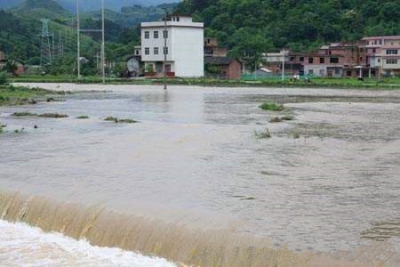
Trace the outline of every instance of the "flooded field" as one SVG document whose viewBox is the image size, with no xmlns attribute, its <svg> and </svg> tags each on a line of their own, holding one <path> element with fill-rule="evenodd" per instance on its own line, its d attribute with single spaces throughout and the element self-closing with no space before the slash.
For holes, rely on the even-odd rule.
<svg viewBox="0 0 400 267">
<path fill-rule="evenodd" d="M 58 101 L 17 107 L 0 107 L 0 122 L 7 125 L 6 132 L 0 135 L 1 154 L 0 161 L 0 226 L 9 239 L 0 236 L 0 258 L 18 267 L 4 244 L 12 243 L 26 254 L 23 260 L 27 266 L 38 259 L 29 255 L 26 238 L 15 234 L 22 230 L 13 227 L 30 227 L 5 223 L 19 221 L 77 239 L 86 239 L 91 245 L 123 248 L 118 254 L 134 251 L 196 266 L 397 266 L 400 261 L 400 149 L 400 91 L 379 91 L 308 89 L 173 87 L 166 91 L 154 86 L 132 86 L 52 84 L 40 84 L 43 88 L 73 91 Z M 13 112 L 48 113 L 66 114 L 67 118 L 43 118 L 35 116 L 13 116 Z M 121 264 L 103 265 L 97 263 L 94 248 L 79 260 L 87 260 L 85 266 L 126 266 Z M 265 101 L 284 104 L 285 110 L 277 112 L 261 110 L 258 106 Z M 103 120 L 110 116 L 120 119 L 133 119 L 139 123 L 116 123 Z M 288 117 L 292 119 L 275 123 L 269 122 L 276 117 Z M 57 248 L 56 255 L 69 259 L 69 254 Z M 171 266 L 165 260 L 155 259 L 159 266 Z M 271 138 L 260 138 L 260 133 L 270 132 Z M 62 266 L 50 262 L 48 266 Z"/>
</svg>

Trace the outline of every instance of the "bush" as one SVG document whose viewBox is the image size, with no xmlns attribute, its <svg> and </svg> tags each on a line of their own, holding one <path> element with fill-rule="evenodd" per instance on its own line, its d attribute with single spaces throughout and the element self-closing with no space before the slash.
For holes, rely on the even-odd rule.
<svg viewBox="0 0 400 267">
<path fill-rule="evenodd" d="M 3 85 L 8 83 L 7 75 L 6 73 L 2 71 L 1 73 L 0 71 L 0 85 Z"/>
<path fill-rule="evenodd" d="M 258 107 L 264 110 L 277 111 L 282 111 L 284 108 L 285 107 L 281 104 L 279 104 L 273 103 L 265 102 Z"/>
</svg>

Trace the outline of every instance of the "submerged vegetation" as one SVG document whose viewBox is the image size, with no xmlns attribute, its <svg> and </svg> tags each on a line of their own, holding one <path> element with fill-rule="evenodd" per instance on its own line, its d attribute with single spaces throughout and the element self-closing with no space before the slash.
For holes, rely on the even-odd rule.
<svg viewBox="0 0 400 267">
<path fill-rule="evenodd" d="M 52 94 L 64 94 L 64 92 L 56 92 L 39 88 L 28 88 L 19 86 L 5 85 L 0 85 L 0 106 L 11 105 L 35 104 L 39 101 L 44 101 L 46 100 L 45 96 Z"/>
<path fill-rule="evenodd" d="M 4 132 L 3 128 L 7 127 L 4 123 L 3 125 L 0 121 L 0 134 Z"/>
<path fill-rule="evenodd" d="M 81 115 L 75 118 L 79 119 L 89 119 L 89 116 L 85 115 Z"/>
<path fill-rule="evenodd" d="M 255 138 L 262 139 L 266 139 L 271 138 L 271 134 L 268 128 L 263 129 L 265 130 L 259 132 L 255 130 L 254 131 L 254 135 L 257 137 Z"/>
<path fill-rule="evenodd" d="M 104 121 L 109 121 L 117 123 L 137 123 L 138 121 L 131 119 L 119 119 L 115 117 L 111 116 L 109 116 L 105 118 Z"/>
<path fill-rule="evenodd" d="M 268 102 L 265 102 L 263 103 L 258 107 L 264 110 L 275 111 L 282 111 L 284 108 L 285 107 L 281 104 L 272 103 Z"/>
<path fill-rule="evenodd" d="M 20 117 L 34 117 L 51 118 L 65 118 L 69 116 L 65 114 L 53 113 L 47 113 L 39 114 L 27 112 L 17 112 L 13 113 L 13 116 Z"/>
</svg>

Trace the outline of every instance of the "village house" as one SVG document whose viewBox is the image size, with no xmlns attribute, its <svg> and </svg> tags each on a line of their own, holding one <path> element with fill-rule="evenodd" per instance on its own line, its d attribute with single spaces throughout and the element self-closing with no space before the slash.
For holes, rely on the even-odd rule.
<svg viewBox="0 0 400 267">
<path fill-rule="evenodd" d="M 207 77 L 229 79 L 241 79 L 241 72 L 242 64 L 238 60 L 228 57 L 227 56 L 227 48 L 219 46 L 217 38 L 205 38 L 204 45 L 204 59 L 206 74 Z"/>
<path fill-rule="evenodd" d="M 177 15 L 169 17 L 167 21 L 149 22 L 145 22 L 141 23 L 141 58 L 145 65 L 145 73 L 158 76 L 162 76 L 165 72 L 168 76 L 185 77 L 200 77 L 204 76 L 204 23 L 193 22 L 191 17 Z M 164 55 L 166 55 L 166 61 L 164 67 Z M 164 43 L 166 40 L 166 46 Z"/>
<path fill-rule="evenodd" d="M 400 36 L 377 36 L 373 37 L 366 37 L 362 39 L 365 48 L 367 52 L 368 63 L 371 69 L 376 71 L 379 75 L 390 76 L 400 75 Z"/>
<path fill-rule="evenodd" d="M 366 49 L 359 43 L 331 43 L 333 44 L 323 46 L 315 52 L 304 55 L 304 73 L 307 75 L 311 75 L 319 77 L 365 77 L 376 73 L 369 72 L 370 70 L 368 63 L 368 59 L 366 55 Z"/>
<path fill-rule="evenodd" d="M 278 53 L 263 53 L 262 60 L 264 61 L 264 65 L 262 69 L 266 69 L 272 74 L 282 74 L 282 70 L 285 75 L 303 75 L 304 71 L 303 65 L 304 59 L 303 54 L 290 52 L 289 50 L 282 50 Z"/>
<path fill-rule="evenodd" d="M 204 56 L 207 57 L 226 57 L 228 52 L 227 48 L 225 47 L 220 47 L 216 38 L 205 38 L 204 45 Z"/>
<path fill-rule="evenodd" d="M 210 77 L 214 78 L 235 79 L 240 79 L 241 77 L 241 70 L 242 66 L 240 62 L 238 60 L 230 58 L 231 57 L 205 57 L 205 64 L 207 72 L 207 76 Z"/>
</svg>

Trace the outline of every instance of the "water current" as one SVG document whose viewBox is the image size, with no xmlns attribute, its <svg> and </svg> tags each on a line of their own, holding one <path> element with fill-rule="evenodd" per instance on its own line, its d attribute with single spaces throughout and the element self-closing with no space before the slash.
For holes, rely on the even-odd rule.
<svg viewBox="0 0 400 267">
<path fill-rule="evenodd" d="M 365 266 L 370 265 L 393 266 L 400 262 L 400 150 L 400 91 L 384 91 L 315 89 L 171 87 L 166 91 L 157 86 L 46 84 L 32 85 L 55 90 L 67 90 L 75 93 L 55 97 L 61 101 L 13 107 L 0 107 L 0 122 L 7 125 L 6 132 L 0 135 L 0 216 L 0 261 L 16 266 L 174 266 L 161 258 L 147 258 L 129 251 L 167 258 L 172 261 L 202 266 Z M 66 114 L 69 118 L 14 117 L 12 113 L 25 111 L 38 114 L 55 113 Z M 259 105 L 265 101 L 282 103 L 286 108 L 280 112 L 260 110 Z M 140 121 L 133 124 L 103 121 L 109 116 Z M 52 251 L 49 257 L 32 256 L 32 240 L 41 240 L 34 243 L 35 251 Z M 293 119 L 275 123 L 269 121 L 276 117 L 288 117 Z M 30 226 L 61 233 L 46 234 Z M 259 138 L 268 128 L 271 138 Z M 89 119 L 76 119 L 85 114 Z M 132 258 L 136 265 L 129 265 Z M 123 248 L 101 248 L 96 246 Z"/>
</svg>

